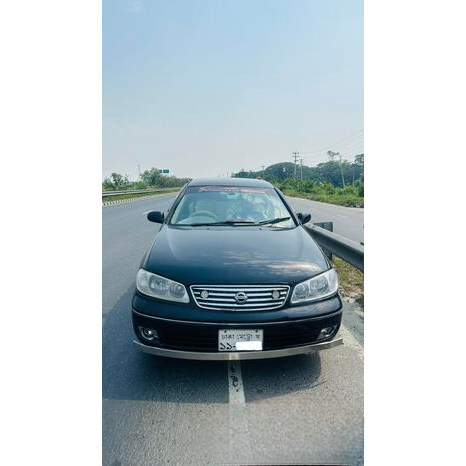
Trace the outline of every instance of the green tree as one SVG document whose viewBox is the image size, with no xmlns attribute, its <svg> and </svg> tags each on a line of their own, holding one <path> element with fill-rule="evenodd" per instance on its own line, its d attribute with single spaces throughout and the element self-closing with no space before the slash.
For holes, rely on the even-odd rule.
<svg viewBox="0 0 466 466">
<path fill-rule="evenodd" d="M 185 185 L 191 179 L 187 178 L 179 178 L 172 176 L 168 176 L 160 174 L 158 168 L 153 167 L 149 170 L 145 170 L 141 175 L 141 181 L 146 186 L 162 188 L 181 187 Z"/>
<path fill-rule="evenodd" d="M 141 175 L 141 178 L 143 182 L 149 186 L 154 187 L 161 187 L 161 183 L 160 180 L 162 177 L 158 171 L 158 169 L 153 167 L 149 170 L 145 170 Z"/>
<path fill-rule="evenodd" d="M 114 189 L 114 185 L 110 179 L 111 178 L 105 177 L 102 183 L 102 186 L 103 190 L 112 190 Z"/>
<path fill-rule="evenodd" d="M 358 196 L 360 197 L 364 197 L 364 174 L 362 174 L 360 179 L 358 182 Z"/>
<path fill-rule="evenodd" d="M 364 155 L 363 153 L 355 156 L 353 165 L 354 171 L 354 178 L 356 181 L 362 179 L 360 178 L 364 176 Z"/>
<path fill-rule="evenodd" d="M 363 169 L 364 167 L 364 153 L 363 153 L 355 156 L 354 161 L 355 166 L 357 166 Z"/>
<path fill-rule="evenodd" d="M 117 173 L 113 172 L 110 178 L 111 178 L 114 189 L 117 190 L 124 184 L 124 180 L 122 175 Z"/>
</svg>

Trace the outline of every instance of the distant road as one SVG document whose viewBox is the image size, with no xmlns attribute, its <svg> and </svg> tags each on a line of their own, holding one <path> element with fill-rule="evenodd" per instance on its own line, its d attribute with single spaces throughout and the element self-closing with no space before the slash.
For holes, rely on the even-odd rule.
<svg viewBox="0 0 466 466">
<path fill-rule="evenodd" d="M 364 241 L 364 232 L 363 228 L 364 220 L 364 208 L 358 208 L 346 207 L 298 198 L 287 197 L 288 202 L 290 203 L 296 212 L 305 211 L 311 213 L 311 222 L 316 222 L 333 221 L 333 232 L 357 242 Z"/>
</svg>

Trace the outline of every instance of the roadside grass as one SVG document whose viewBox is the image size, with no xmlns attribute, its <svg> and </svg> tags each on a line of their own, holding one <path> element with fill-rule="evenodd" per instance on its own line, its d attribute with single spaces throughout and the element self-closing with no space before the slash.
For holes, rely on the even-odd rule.
<svg viewBox="0 0 466 466">
<path fill-rule="evenodd" d="M 175 192 L 177 192 L 182 188 L 172 188 L 174 189 L 167 190 L 163 190 L 151 192 L 128 194 L 123 194 L 108 196 L 103 196 L 102 198 L 102 202 L 114 201 L 115 200 L 129 199 L 147 196 L 157 195 Z"/>
<path fill-rule="evenodd" d="M 336 190 L 336 192 L 334 193 L 321 192 L 317 193 L 311 193 L 302 191 L 298 191 L 292 188 L 285 188 L 282 190 L 285 195 L 293 197 L 298 197 L 316 201 L 345 206 L 350 207 L 364 207 L 364 198 L 352 193 L 348 193 Z"/>
<path fill-rule="evenodd" d="M 337 272 L 339 277 L 340 293 L 342 297 L 355 301 L 360 305 L 362 310 L 364 310 L 364 273 L 334 255 L 332 261 L 333 265 Z"/>
</svg>

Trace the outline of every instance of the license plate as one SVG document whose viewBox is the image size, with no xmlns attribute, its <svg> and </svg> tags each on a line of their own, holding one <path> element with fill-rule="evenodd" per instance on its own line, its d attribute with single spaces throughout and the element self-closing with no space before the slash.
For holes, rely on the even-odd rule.
<svg viewBox="0 0 466 466">
<path fill-rule="evenodd" d="M 253 329 L 243 330 L 239 329 L 229 330 L 223 329 L 219 330 L 218 349 L 220 351 L 259 351 L 263 349 L 263 329 Z"/>
</svg>

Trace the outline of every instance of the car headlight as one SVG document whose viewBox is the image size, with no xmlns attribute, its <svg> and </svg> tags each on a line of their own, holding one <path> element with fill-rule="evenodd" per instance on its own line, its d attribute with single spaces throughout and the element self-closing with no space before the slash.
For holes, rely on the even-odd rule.
<svg viewBox="0 0 466 466">
<path fill-rule="evenodd" d="M 185 287 L 183 284 L 179 283 L 163 277 L 149 272 L 141 268 L 138 272 L 136 282 L 136 286 L 139 292 L 146 295 L 160 299 L 185 303 L 189 303 L 189 297 Z"/>
<path fill-rule="evenodd" d="M 337 272 L 333 269 L 331 269 L 315 277 L 300 283 L 295 286 L 292 294 L 291 303 L 301 303 L 313 301 L 325 298 L 334 295 L 338 289 L 338 279 Z"/>
</svg>

